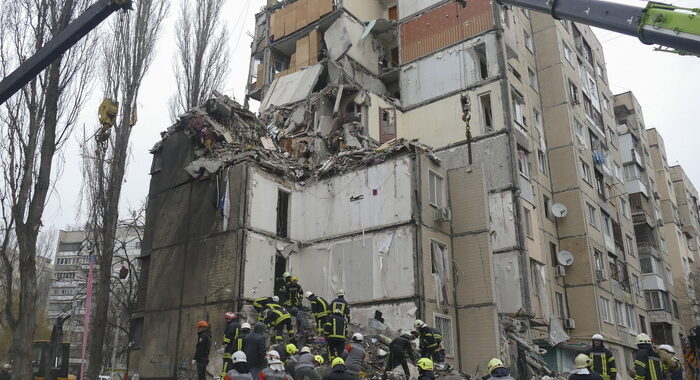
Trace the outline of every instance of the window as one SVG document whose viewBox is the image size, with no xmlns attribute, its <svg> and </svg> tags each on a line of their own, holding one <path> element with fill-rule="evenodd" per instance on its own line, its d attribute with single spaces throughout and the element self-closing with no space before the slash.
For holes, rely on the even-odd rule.
<svg viewBox="0 0 700 380">
<path fill-rule="evenodd" d="M 629 255 L 634 257 L 635 255 L 635 246 L 633 238 L 628 235 L 626 235 L 626 238 L 627 252 Z"/>
<path fill-rule="evenodd" d="M 479 61 L 479 70 L 480 78 L 483 80 L 488 78 L 488 68 L 486 52 L 485 44 L 480 44 L 475 47 L 475 51 L 478 57 Z"/>
<path fill-rule="evenodd" d="M 391 140 L 396 138 L 396 108 L 379 108 L 380 116 L 380 144 Z"/>
<path fill-rule="evenodd" d="M 604 70 L 600 63 L 599 63 L 597 64 L 596 65 L 596 74 L 604 81 L 605 81 Z"/>
<path fill-rule="evenodd" d="M 669 284 L 669 285 L 673 286 L 673 276 L 670 267 L 666 267 L 665 270 L 666 279 Z"/>
<path fill-rule="evenodd" d="M 590 167 L 587 163 L 582 160 L 584 159 L 580 159 L 581 169 L 582 170 L 581 175 L 582 179 L 584 179 L 589 185 L 591 182 L 591 176 Z"/>
<path fill-rule="evenodd" d="M 607 197 L 605 184 L 604 177 L 602 173 L 596 169 L 595 172 L 595 178 L 596 190 L 599 196 L 602 200 L 606 200 Z"/>
<path fill-rule="evenodd" d="M 602 211 L 601 210 L 603 229 L 603 231 L 606 237 L 611 238 L 613 237 L 612 224 L 612 220 L 610 216 L 606 213 Z"/>
<path fill-rule="evenodd" d="M 432 171 L 429 171 L 430 192 L 429 197 L 429 203 L 435 207 L 439 208 L 443 207 L 443 181 L 444 183 L 443 177 Z"/>
<path fill-rule="evenodd" d="M 606 111 L 610 112 L 610 103 L 609 99 L 605 96 L 602 96 L 603 102 L 603 106 Z"/>
<path fill-rule="evenodd" d="M 130 329 L 130 337 L 132 337 L 132 344 L 131 348 L 136 349 L 140 348 L 142 343 L 143 330 L 144 318 L 142 317 L 140 318 L 135 318 L 131 320 Z"/>
<path fill-rule="evenodd" d="M 586 203 L 587 207 L 588 215 L 588 221 L 590 225 L 596 228 L 597 228 L 597 215 L 596 217 L 597 212 L 596 208 L 588 203 Z"/>
<path fill-rule="evenodd" d="M 288 237 L 288 225 L 289 203 L 289 193 L 284 191 L 280 189 L 278 190 L 277 213 L 276 230 L 277 228 L 277 236 L 282 237 Z"/>
<path fill-rule="evenodd" d="M 520 93 L 513 89 L 512 92 L 512 105 L 514 113 L 514 120 L 518 126 L 523 127 L 527 126 L 526 119 L 524 113 L 524 98 Z"/>
<path fill-rule="evenodd" d="M 668 293 L 658 290 L 649 290 L 644 292 L 647 310 L 664 310 L 670 312 L 671 308 L 670 301 Z"/>
<path fill-rule="evenodd" d="M 543 194 L 543 204 L 545 215 L 548 219 L 554 221 L 554 218 L 552 213 L 551 212 L 551 200 L 548 196 Z"/>
<path fill-rule="evenodd" d="M 680 319 L 679 309 L 678 304 L 675 300 L 672 301 L 673 309 L 673 313 L 675 318 Z"/>
<path fill-rule="evenodd" d="M 55 279 L 59 281 L 64 280 L 71 280 L 75 279 L 75 273 L 73 272 L 60 272 L 55 274 Z"/>
<path fill-rule="evenodd" d="M 616 147 L 618 146 L 618 138 L 617 133 L 612 130 L 612 129 L 608 127 L 608 132 L 610 144 Z"/>
<path fill-rule="evenodd" d="M 517 151 L 518 159 L 517 161 L 519 173 L 523 176 L 527 178 L 529 178 L 529 168 L 528 155 L 527 151 L 526 151 L 520 147 L 519 146 Z"/>
<path fill-rule="evenodd" d="M 600 299 L 601 317 L 603 321 L 609 323 L 613 324 L 614 323 L 612 317 L 610 305 L 610 300 L 606 298 L 601 296 Z"/>
<path fill-rule="evenodd" d="M 558 259 L 557 255 L 558 251 L 557 249 L 557 245 L 551 242 L 549 243 L 550 249 L 550 255 L 551 265 L 555 268 L 558 264 Z"/>
<path fill-rule="evenodd" d="M 531 217 L 531 213 L 529 209 L 525 208 L 523 208 L 524 214 L 523 212 L 524 225 L 526 236 L 532 239 L 532 232 Z"/>
<path fill-rule="evenodd" d="M 629 323 L 629 321 L 627 311 L 624 303 L 620 301 L 615 301 L 616 305 L 616 313 L 618 325 L 625 327 L 628 327 Z"/>
<path fill-rule="evenodd" d="M 639 317 L 640 325 L 640 329 L 642 333 L 647 333 L 647 329 L 646 318 L 642 315 L 640 313 Z"/>
<path fill-rule="evenodd" d="M 529 83 L 532 88 L 536 91 L 539 91 L 538 82 L 538 80 L 536 75 L 529 67 L 528 69 L 528 73 Z"/>
<path fill-rule="evenodd" d="M 524 30 L 523 32 L 524 34 L 524 39 L 525 45 L 530 52 L 534 52 L 534 45 L 533 40 L 531 36 L 528 32 Z"/>
<path fill-rule="evenodd" d="M 59 252 L 72 251 L 79 251 L 82 245 L 82 243 L 81 242 L 75 243 L 70 243 L 60 242 L 59 245 L 58 250 Z"/>
<path fill-rule="evenodd" d="M 522 82 L 522 77 L 521 75 L 512 65 L 508 64 L 508 69 L 515 77 L 518 81 Z"/>
<path fill-rule="evenodd" d="M 639 276 L 638 276 L 634 274 L 632 276 L 632 284 L 634 291 L 635 294 L 639 295 L 641 290 L 641 288 L 640 290 L 641 285 L 639 281 Z"/>
<path fill-rule="evenodd" d="M 556 302 L 558 317 L 563 319 L 567 318 L 565 299 L 563 294 L 559 292 L 555 292 Z"/>
<path fill-rule="evenodd" d="M 446 245 L 442 244 L 435 241 L 431 241 L 431 268 L 433 274 L 437 274 L 444 273 L 446 269 Z"/>
<path fill-rule="evenodd" d="M 602 253 L 597 250 L 594 250 L 594 261 L 596 270 L 600 271 L 604 271 L 604 266 L 603 257 Z"/>
<path fill-rule="evenodd" d="M 486 93 L 479 96 L 479 100 L 481 112 L 481 120 L 483 131 L 483 133 L 488 133 L 493 131 L 494 129 L 491 107 L 491 102 L 490 93 Z"/>
<path fill-rule="evenodd" d="M 574 119 L 574 121 L 575 133 L 577 138 L 581 144 L 586 145 L 586 142 L 584 128 L 582 123 L 577 120 L 579 119 Z"/>
<path fill-rule="evenodd" d="M 533 116 L 536 128 L 538 129 L 538 131 L 542 132 L 543 127 L 542 124 L 542 120 L 541 115 L 539 111 L 533 108 Z"/>
<path fill-rule="evenodd" d="M 608 261 L 610 272 L 610 277 L 615 280 L 620 281 L 619 270 L 616 257 L 612 255 L 608 255 Z"/>
<path fill-rule="evenodd" d="M 619 197 L 620 207 L 620 211 L 622 215 L 628 219 L 630 219 L 630 211 L 628 202 L 623 198 L 625 197 Z"/>
<path fill-rule="evenodd" d="M 563 44 L 564 56 L 566 60 L 570 63 L 572 63 L 572 51 L 570 47 L 564 42 L 562 42 Z"/>
<path fill-rule="evenodd" d="M 547 174 L 547 165 L 545 153 L 541 150 L 538 150 L 538 165 L 539 169 L 543 174 Z"/>
<path fill-rule="evenodd" d="M 580 100 L 577 87 L 570 79 L 568 83 L 570 85 L 568 86 L 570 99 L 573 104 L 579 104 Z"/>
<path fill-rule="evenodd" d="M 628 180 L 640 178 L 640 173 L 641 175 L 639 168 L 636 164 L 631 164 L 629 165 L 625 165 L 624 168 L 624 175 L 626 180 Z"/>
<path fill-rule="evenodd" d="M 435 327 L 442 335 L 442 344 L 445 351 L 445 355 L 448 357 L 454 357 L 454 348 L 452 336 L 452 319 L 448 316 L 435 314 Z"/>
</svg>

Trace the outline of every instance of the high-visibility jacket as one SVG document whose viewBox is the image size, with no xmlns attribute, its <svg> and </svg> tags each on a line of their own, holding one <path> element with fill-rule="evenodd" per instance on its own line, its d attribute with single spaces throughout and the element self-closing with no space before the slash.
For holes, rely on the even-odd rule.
<svg viewBox="0 0 700 380">
<path fill-rule="evenodd" d="M 269 327 L 276 326 L 283 321 L 291 318 L 291 316 L 283 307 L 278 309 L 269 309 L 271 310 L 267 315 L 263 322 Z"/>
<path fill-rule="evenodd" d="M 311 311 L 315 318 L 319 318 L 327 316 L 330 313 L 328 304 L 326 300 L 321 297 L 315 296 L 309 297 L 311 307 Z"/>
<path fill-rule="evenodd" d="M 341 313 L 349 322 L 350 318 L 350 308 L 346 300 L 342 297 L 337 297 L 331 304 L 329 310 L 331 313 L 335 310 L 340 310 Z"/>
<path fill-rule="evenodd" d="M 228 324 L 224 334 L 223 343 L 224 348 L 225 346 L 225 353 L 232 353 L 236 351 L 230 351 L 229 347 L 232 341 L 234 341 L 240 333 L 240 329 L 241 325 L 234 319 Z M 230 356 L 228 357 L 224 354 L 224 358 L 230 358 Z"/>
<path fill-rule="evenodd" d="M 634 358 L 635 370 L 635 380 L 663 380 L 663 369 L 661 359 L 654 351 L 650 344 L 641 344 L 639 349 L 635 354 Z"/>
<path fill-rule="evenodd" d="M 243 341 L 245 337 L 250 331 L 243 331 L 235 338 L 225 347 L 224 356 L 223 354 L 224 359 L 231 359 L 234 352 L 238 351 L 243 351 Z"/>
<path fill-rule="evenodd" d="M 425 326 L 419 329 L 420 341 L 420 349 L 437 349 L 440 345 L 442 341 L 442 334 L 435 329 L 427 326 Z"/>
<path fill-rule="evenodd" d="M 301 301 L 303 298 L 303 289 L 298 283 L 290 282 L 283 287 L 283 297 L 284 301 L 283 304 L 288 307 L 301 307 Z"/>
<path fill-rule="evenodd" d="M 603 346 L 598 347 L 593 347 L 585 353 L 592 359 L 591 369 L 602 376 L 604 380 L 613 380 L 616 378 L 617 372 L 616 364 L 614 356 L 608 349 Z"/>
<path fill-rule="evenodd" d="M 683 369 L 678 359 L 674 357 L 670 359 L 670 362 L 668 363 L 662 360 L 662 371 L 666 380 L 683 380 Z"/>
<path fill-rule="evenodd" d="M 253 307 L 258 311 L 266 308 L 268 304 L 273 303 L 274 303 L 272 297 L 263 297 L 256 299 L 253 303 Z"/>
<path fill-rule="evenodd" d="M 347 335 L 347 326 L 346 321 L 341 315 L 333 314 L 327 317 L 326 322 L 324 326 L 324 332 L 328 338 L 336 338 L 345 339 Z"/>
</svg>

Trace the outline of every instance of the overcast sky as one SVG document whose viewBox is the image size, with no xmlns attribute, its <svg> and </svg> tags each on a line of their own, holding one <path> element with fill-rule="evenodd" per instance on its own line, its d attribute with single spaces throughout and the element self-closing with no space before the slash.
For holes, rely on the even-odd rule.
<svg viewBox="0 0 700 380">
<path fill-rule="evenodd" d="M 681 164 L 695 184 L 700 188 L 700 126 L 696 119 L 700 100 L 700 59 L 653 51 L 653 47 L 644 45 L 637 39 L 598 29 L 597 34 L 603 45 L 610 85 L 613 93 L 633 91 L 642 106 L 647 127 L 657 127 L 665 140 L 669 165 Z M 164 26 L 155 60 L 143 83 L 139 99 L 138 121 L 132 132 L 131 152 L 122 194 L 121 212 L 137 206 L 145 200 L 149 188 L 151 156 L 148 151 L 160 138 L 158 134 L 170 125 L 167 102 L 175 90 L 172 72 L 172 59 L 174 52 L 174 24 L 178 8 L 174 5 Z M 265 5 L 265 0 L 228 0 L 224 18 L 231 33 L 232 68 L 225 92 L 242 103 L 248 68 L 251 39 L 246 32 L 253 33 L 254 15 Z M 56 186 L 45 212 L 44 225 L 62 229 L 82 222 L 84 218 L 78 215 L 80 176 L 80 159 L 76 139 L 78 132 L 64 153 L 63 174 Z M 97 128 L 97 108 L 101 100 L 101 87 L 96 85 L 92 98 L 85 105 L 80 121 L 89 131 Z M 688 7 L 700 7 L 700 0 L 684 0 L 676 3 Z M 642 1 L 624 1 L 644 6 Z"/>
</svg>

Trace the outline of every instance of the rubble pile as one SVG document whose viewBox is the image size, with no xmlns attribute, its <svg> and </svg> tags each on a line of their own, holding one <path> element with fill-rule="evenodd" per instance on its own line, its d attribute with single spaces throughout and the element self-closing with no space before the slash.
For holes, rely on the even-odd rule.
<svg viewBox="0 0 700 380">
<path fill-rule="evenodd" d="M 433 161 L 440 162 L 429 147 L 415 140 L 395 139 L 380 145 L 362 134 L 362 128 L 358 122 L 345 114 L 337 118 L 342 121 L 319 133 L 314 133 L 310 119 L 312 114 L 304 106 L 288 107 L 274 107 L 268 110 L 259 118 L 226 95 L 215 93 L 214 97 L 205 103 L 201 108 L 197 107 L 180 116 L 177 122 L 161 135 L 162 139 L 150 151 L 154 153 L 161 149 L 164 141 L 174 132 L 183 130 L 195 146 L 195 159 L 185 169 L 192 177 L 205 180 L 222 168 L 246 161 L 253 162 L 271 172 L 303 185 L 309 181 L 340 174 L 364 167 L 382 163 L 390 157 L 402 154 L 419 152 L 428 154 Z"/>
</svg>

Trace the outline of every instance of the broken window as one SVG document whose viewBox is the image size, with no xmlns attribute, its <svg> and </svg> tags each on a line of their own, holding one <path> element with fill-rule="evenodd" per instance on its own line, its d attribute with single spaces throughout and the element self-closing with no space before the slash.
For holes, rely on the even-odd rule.
<svg viewBox="0 0 700 380">
<path fill-rule="evenodd" d="M 565 301 L 564 294 L 563 294 L 559 292 L 555 292 L 555 296 L 557 311 L 557 316 L 562 319 L 566 319 L 568 316 L 566 310 L 566 305 Z"/>
<path fill-rule="evenodd" d="M 517 154 L 517 161 L 519 173 L 526 178 L 529 178 L 529 171 L 528 152 L 523 149 L 524 148 L 518 147 Z"/>
<path fill-rule="evenodd" d="M 379 108 L 380 118 L 380 143 L 386 142 L 396 138 L 396 112 L 395 108 Z"/>
<path fill-rule="evenodd" d="M 532 239 L 532 230 L 531 217 L 531 213 L 529 209 L 525 208 L 523 210 L 523 217 L 525 232 L 526 236 Z"/>
<path fill-rule="evenodd" d="M 479 96 L 479 100 L 481 111 L 481 121 L 483 128 L 483 133 L 488 133 L 493 131 L 494 129 L 492 114 L 491 100 L 490 93 L 486 93 Z"/>
<path fill-rule="evenodd" d="M 449 304 L 448 299 L 448 290 L 447 286 L 449 275 L 449 261 L 447 249 L 446 245 L 431 240 L 431 264 L 432 274 L 435 282 L 436 298 L 438 301 L 438 305 L 445 304 Z"/>
<path fill-rule="evenodd" d="M 277 221 L 276 226 L 277 232 L 277 236 L 282 237 L 288 237 L 288 227 L 289 205 L 289 196 L 290 194 L 282 190 L 278 190 L 277 215 Z"/>
<path fill-rule="evenodd" d="M 488 68 L 486 51 L 485 44 L 480 44 L 475 47 L 475 51 L 477 55 L 479 64 L 479 75 L 482 80 L 488 78 Z"/>
<path fill-rule="evenodd" d="M 435 314 L 435 327 L 442 335 L 442 344 L 445 351 L 445 355 L 448 357 L 454 357 L 454 347 L 452 337 L 452 319 L 450 316 L 442 315 Z"/>
<path fill-rule="evenodd" d="M 430 184 L 429 203 L 438 208 L 443 207 L 443 184 L 444 180 L 441 176 L 431 170 L 429 173 L 429 186 Z"/>
<path fill-rule="evenodd" d="M 519 92 L 512 88 L 512 104 L 514 116 L 514 120 L 518 126 L 524 127 L 527 125 L 525 116 L 524 112 L 525 104 L 523 96 Z"/>
</svg>

